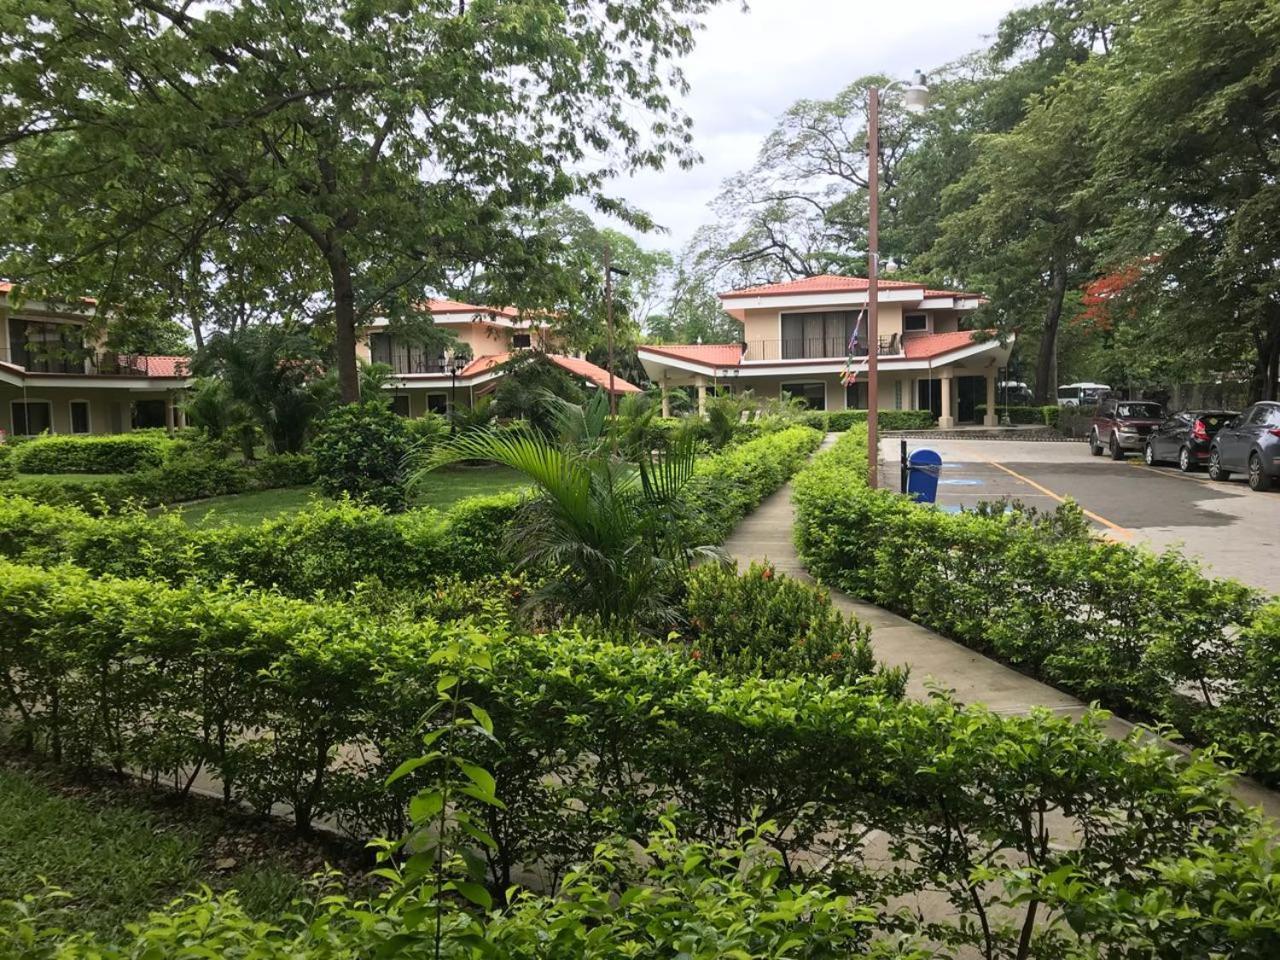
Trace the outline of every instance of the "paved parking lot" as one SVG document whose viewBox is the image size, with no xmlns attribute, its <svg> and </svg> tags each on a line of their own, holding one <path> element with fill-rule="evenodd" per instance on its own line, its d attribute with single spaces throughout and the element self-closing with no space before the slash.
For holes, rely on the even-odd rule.
<svg viewBox="0 0 1280 960">
<path fill-rule="evenodd" d="M 1214 574 L 1232 577 L 1280 596 L 1280 493 L 1253 493 L 1240 478 L 1226 483 L 1212 483 L 1203 472 L 1184 476 L 1175 468 L 1148 468 L 1136 455 L 1121 463 L 1090 456 L 1084 443 L 991 440 L 909 439 L 908 450 L 925 447 L 939 452 L 944 464 L 939 487 L 939 504 L 951 511 L 1007 497 L 1049 510 L 1068 496 L 1079 503 L 1101 532 L 1122 542 L 1145 543 L 1158 549 L 1176 546 L 1205 565 Z M 899 440 L 887 437 L 880 447 L 887 483 L 898 483 Z"/>
</svg>

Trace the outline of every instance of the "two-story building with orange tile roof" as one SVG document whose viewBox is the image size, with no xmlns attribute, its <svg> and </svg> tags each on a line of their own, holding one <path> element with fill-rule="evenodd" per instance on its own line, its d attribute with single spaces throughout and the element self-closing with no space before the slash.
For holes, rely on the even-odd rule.
<svg viewBox="0 0 1280 960">
<path fill-rule="evenodd" d="M 868 353 L 866 311 L 868 280 L 856 277 L 820 276 L 736 290 L 721 295 L 722 308 L 743 326 L 742 340 L 735 344 L 643 345 L 638 356 L 650 378 L 666 392 L 679 387 L 693 387 L 703 410 L 708 390 L 747 390 L 762 398 L 796 397 L 815 410 L 867 409 L 868 403 L 866 369 Z M 875 346 L 878 369 L 878 410 L 930 409 L 943 427 L 977 420 L 976 406 L 986 404 L 985 423 L 994 426 L 998 372 L 1008 364 L 1011 342 L 997 340 L 990 332 L 962 329 L 962 317 L 986 301 L 978 294 L 932 289 L 917 283 L 881 279 L 879 285 L 878 342 Z"/>
<path fill-rule="evenodd" d="M 17 298 L 13 284 L 0 281 L 0 429 L 9 435 L 122 433 L 137 428 L 182 426 L 183 416 L 178 398 L 191 381 L 186 357 L 129 355 L 106 351 L 104 335 L 92 327 L 97 304 L 88 299 L 72 304 Z"/>
<path fill-rule="evenodd" d="M 510 307 L 495 308 L 449 300 L 429 300 L 421 307 L 432 316 L 433 324 L 451 332 L 464 350 L 436 352 L 410 342 L 391 332 L 387 320 L 376 320 L 369 324 L 357 346 L 358 356 L 368 362 L 386 363 L 391 369 L 392 407 L 405 416 L 419 417 L 428 412 L 447 413 L 455 404 L 469 406 L 494 389 L 502 374 L 502 364 L 522 350 L 541 350 L 548 359 L 579 379 L 601 389 L 609 390 L 609 372 L 585 360 L 557 352 L 558 342 L 551 326 L 539 319 L 522 316 Z M 637 387 L 616 375 L 612 380 L 615 394 L 640 392 Z"/>
</svg>

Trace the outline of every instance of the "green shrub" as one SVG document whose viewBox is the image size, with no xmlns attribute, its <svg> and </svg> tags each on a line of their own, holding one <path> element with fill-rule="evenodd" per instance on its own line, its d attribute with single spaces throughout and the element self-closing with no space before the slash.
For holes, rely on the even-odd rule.
<svg viewBox="0 0 1280 960">
<path fill-rule="evenodd" d="M 128 769 L 182 792 L 198 766 L 222 784 L 228 802 L 291 810 L 303 829 L 313 817 L 327 817 L 355 835 L 402 834 L 412 777 L 384 786 L 389 773 L 421 753 L 423 740 L 453 721 L 433 711 L 442 680 L 456 669 L 448 651 L 484 647 L 490 666 L 462 676 L 466 700 L 492 719 L 496 737 L 473 739 L 474 761 L 494 776 L 502 806 L 482 808 L 493 846 L 477 847 L 492 890 L 501 895 L 518 868 L 554 878 L 669 824 L 706 845 L 734 847 L 753 810 L 769 819 L 759 837 L 780 858 L 770 865 L 780 885 L 829 883 L 883 908 L 887 931 L 920 933 L 952 954 L 1015 955 L 1020 922 L 981 926 L 977 918 L 1033 909 L 1021 897 L 1029 885 L 1043 888 L 1043 903 L 1062 910 L 1072 892 L 1061 879 L 1072 875 L 1097 884 L 1096 911 L 1161 894 L 1160 872 L 1191 853 L 1208 869 L 1178 895 L 1213 900 L 1212 885 L 1251 905 L 1231 885 L 1268 857 L 1268 838 L 1227 792 L 1225 778 L 1208 759 L 1183 760 L 1138 736 L 1120 743 L 1107 735 L 1097 714 L 1079 721 L 1042 711 L 1007 717 L 938 697 L 922 703 L 869 694 L 822 677 L 724 677 L 710 674 L 683 652 L 600 640 L 563 627 L 538 636 L 500 632 L 489 638 L 471 623 L 382 617 L 327 600 L 309 603 L 228 586 L 170 588 L 147 581 L 95 579 L 74 568 L 44 569 L 0 564 L 0 674 L 10 681 L 0 692 L 14 734 L 32 748 L 71 763 Z M 889 900 L 924 887 L 946 899 L 958 914 L 954 923 L 926 927 L 909 913 L 889 915 Z M 902 854 L 887 865 L 860 841 L 877 831 L 889 834 Z M 741 857 L 728 856 L 721 883 L 743 876 Z M 1217 944 L 1239 927 L 1208 918 Z M 687 877 L 700 869 L 696 857 L 675 866 Z M 1039 819 L 1071 841 L 1052 844 Z M 782 623 L 796 615 L 789 608 L 760 622 Z M 1117 935 L 1114 926 L 1099 922 L 1097 937 Z M 1096 933 L 1073 923 L 1074 939 Z M 1066 939 L 1045 955 L 1065 956 Z"/>
<path fill-rule="evenodd" d="M 159 466 L 174 447 L 175 441 L 162 432 L 149 431 L 105 436 L 41 436 L 17 447 L 13 456 L 14 465 L 18 472 L 31 474 L 52 473 L 129 473 L 146 468 Z"/>
<path fill-rule="evenodd" d="M 411 443 L 406 421 L 380 400 L 340 406 L 321 421 L 312 445 L 318 486 L 330 497 L 348 496 L 393 512 L 401 512 L 406 506 L 406 461 Z"/>
<path fill-rule="evenodd" d="M 777 573 L 773 565 L 752 563 L 744 573 L 714 564 L 704 564 L 689 571 L 685 604 L 690 627 L 686 640 L 691 656 L 709 669 L 733 675 L 775 677 L 798 675 L 829 676 L 849 685 L 876 674 L 876 664 L 870 643 L 870 629 L 833 608 L 828 593 Z M 907 675 L 901 671 L 886 671 L 880 678 L 883 689 L 895 696 L 902 696 Z"/>
<path fill-rule="evenodd" d="M 1255 592 L 1234 581 L 1206 578 L 1197 565 L 1172 552 L 1163 554 L 1080 535 L 1078 517 L 1029 517 L 1022 513 L 949 514 L 916 505 L 896 493 L 865 488 L 865 433 L 847 435 L 800 473 L 794 482 L 797 544 L 807 567 L 818 579 L 901 614 L 977 650 L 1018 666 L 1029 674 L 1139 720 L 1174 724 L 1184 736 L 1229 748 L 1250 771 L 1275 783 L 1280 767 L 1280 711 L 1258 692 L 1280 677 L 1267 651 L 1280 635 L 1276 621 Z"/>
<path fill-rule="evenodd" d="M 316 469 L 314 458 L 306 454 L 275 454 L 262 457 L 250 465 L 253 486 L 260 489 L 270 489 L 286 487 L 307 485 L 315 481 Z"/>
<path fill-rule="evenodd" d="M 997 405 L 997 412 L 1000 417 L 1008 416 L 1010 423 L 1017 425 L 1044 425 L 1054 427 L 1058 425 L 1061 408 L 1055 405 L 1035 406 Z M 975 415 L 980 421 L 986 416 L 987 408 L 985 404 L 977 404 L 975 408 Z"/>
<path fill-rule="evenodd" d="M 91 495 L 83 494 L 61 512 L 19 496 L 0 499 L 0 556 L 37 563 L 73 562 L 95 573 L 150 577 L 177 583 L 190 577 L 215 582 L 225 578 L 275 587 L 293 596 L 309 596 L 318 591 L 344 593 L 362 578 L 394 586 L 455 574 L 470 578 L 506 573 L 513 561 L 504 547 L 506 531 L 518 511 L 523 495 L 511 493 L 467 498 L 446 512 L 415 510 L 394 516 L 353 503 L 321 504 L 254 526 L 233 526 L 215 529 L 189 528 L 174 518 L 155 518 L 124 508 L 140 490 L 117 490 L 110 510 L 97 510 Z M 802 427 L 793 427 L 740 445 L 700 461 L 689 487 L 690 543 L 719 543 L 742 517 L 789 478 L 821 440 L 819 434 Z M 180 470 L 188 494 L 212 495 L 198 484 L 228 481 L 222 465 L 206 465 L 210 477 L 202 478 L 200 468 Z M 88 516 L 119 511 L 119 516 Z"/>
<path fill-rule="evenodd" d="M 14 449 L 13 445 L 6 443 L 0 443 L 0 482 L 13 479 L 16 474 L 16 470 L 13 462 L 13 453 Z"/>
<path fill-rule="evenodd" d="M 844 432 L 859 424 L 867 423 L 867 410 L 846 410 L 830 412 L 813 412 L 802 415 L 802 422 L 814 428 L 828 432 Z M 929 410 L 879 410 L 878 415 L 878 423 L 881 430 L 922 430 L 935 428 L 937 421 Z"/>
<path fill-rule="evenodd" d="M 450 433 L 449 420 L 444 416 L 429 411 L 421 417 L 406 419 L 405 424 L 406 431 L 416 453 L 425 454 Z"/>
</svg>

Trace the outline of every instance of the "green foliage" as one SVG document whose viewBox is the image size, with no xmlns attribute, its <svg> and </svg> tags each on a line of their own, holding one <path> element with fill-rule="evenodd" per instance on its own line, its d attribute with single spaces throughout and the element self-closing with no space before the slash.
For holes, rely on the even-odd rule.
<svg viewBox="0 0 1280 960">
<path fill-rule="evenodd" d="M 325 494 L 332 497 L 348 496 L 393 512 L 403 511 L 406 504 L 407 458 L 412 444 L 404 419 L 396 414 L 379 397 L 370 401 L 342 406 L 328 414 L 320 423 L 311 447 L 315 462 L 317 483 Z"/>
<path fill-rule="evenodd" d="M 1234 884 L 1267 867 L 1269 836 L 1231 799 L 1212 757 L 1181 758 L 1140 737 L 1115 742 L 1095 714 L 1078 721 L 1042 711 L 1006 717 L 937 697 L 923 703 L 881 696 L 805 674 L 774 678 L 715 676 L 682 651 L 595 639 L 564 627 L 533 636 L 498 628 L 482 635 L 473 623 L 369 615 L 329 599 L 307 604 L 268 592 L 95 579 L 78 570 L 0 567 L 0 674 L 16 734 L 68 763 L 120 765 L 181 789 L 198 763 L 225 788 L 229 801 L 291 809 L 303 830 L 311 817 L 328 816 L 352 832 L 397 836 L 453 807 L 468 813 L 473 842 L 451 848 L 484 869 L 484 885 L 453 890 L 474 903 L 513 901 L 496 914 L 463 912 L 438 927 L 408 918 L 439 916 L 431 875 L 419 870 L 358 924 L 361 934 L 432 938 L 482 922 L 488 940 L 502 943 L 504 924 L 558 918 L 572 932 L 578 894 L 595 904 L 591 928 L 618 914 L 625 931 L 646 903 L 686 931 L 690 916 L 728 936 L 762 936 L 780 919 L 758 909 L 777 896 L 808 905 L 798 913 L 809 931 L 829 886 L 866 906 L 860 917 L 882 936 L 923 935 L 946 955 L 974 952 L 1013 957 L 1023 922 L 1041 908 L 1054 918 L 1085 890 L 1061 881 L 1075 875 L 1097 884 L 1089 909 L 1070 914 L 1073 934 L 1042 930 L 1035 955 L 1063 956 L 1122 935 L 1105 916 L 1132 917 L 1125 903 L 1159 906 L 1164 872 L 1180 873 L 1179 900 L 1206 905 L 1198 913 L 1160 910 L 1149 936 L 1208 924 L 1218 938 L 1275 936 L 1249 914 Z M 425 746 L 457 761 L 448 775 L 457 804 L 431 798 L 439 777 L 420 787 L 406 774 L 422 768 Z M 955 919 L 930 922 L 889 909 L 891 901 L 925 887 L 953 910 Z M 202 945 L 215 950 L 251 935 L 242 918 L 223 929 L 225 905 L 205 909 Z M 739 853 L 722 862 L 712 848 L 740 849 L 742 824 L 769 816 L 745 841 L 768 866 L 762 875 Z M 694 847 L 661 840 L 635 866 L 615 851 L 654 835 L 695 837 Z M 542 900 L 510 889 L 514 870 L 538 870 L 551 892 Z M 177 907 L 142 932 L 159 943 L 189 922 Z M 8 908 L 0 936 L 34 935 L 30 922 Z M 543 956 L 542 927 L 518 926 L 519 941 Z M 253 927 L 261 950 L 285 934 Z M 890 835 L 890 860 L 863 840 Z M 774 609 L 763 624 L 791 620 L 796 608 Z M 656 889 L 682 889 L 680 903 L 663 903 Z M 342 911 L 302 909 L 302 917 L 342 917 Z M 755 921 L 733 920 L 738 906 Z M 1197 866 L 1188 872 L 1189 837 Z"/>
<path fill-rule="evenodd" d="M 998 405 L 996 409 L 998 416 L 1002 418 L 1008 416 L 1010 422 L 1016 425 L 1041 425 L 1057 427 L 1063 408 L 1056 405 L 1040 406 Z M 975 409 L 975 416 L 980 420 L 986 416 L 987 408 L 985 404 L 976 404 Z"/>
<path fill-rule="evenodd" d="M 310 483 L 316 470 L 310 455 L 296 454 L 271 455 L 248 464 L 228 459 L 219 447 L 166 441 L 170 452 L 164 461 L 129 474 L 101 477 L 87 476 L 86 481 L 73 483 L 62 477 L 24 476 L 9 486 L 17 496 L 53 506 L 74 506 L 95 514 L 115 513 L 138 507 L 149 507 L 249 491 Z"/>
<path fill-rule="evenodd" d="M 982 652 L 993 655 L 1088 701 L 1098 701 L 1135 719 L 1170 724 L 1197 743 L 1218 743 L 1248 770 L 1274 783 L 1280 764 L 1280 717 L 1267 686 L 1277 682 L 1272 653 L 1278 632 L 1273 608 L 1261 608 L 1259 595 L 1235 581 L 1208 579 L 1195 564 L 1172 552 L 1160 554 L 1088 536 L 1077 510 L 1046 516 L 1019 511 L 953 515 L 917 506 L 898 494 L 865 488 L 865 435 L 858 430 L 846 436 L 796 477 L 797 542 L 808 569 L 819 579 L 898 613 Z"/>
<path fill-rule="evenodd" d="M 503 364 L 503 376 L 494 392 L 492 410 L 494 416 L 506 419 L 525 420 L 537 431 L 550 435 L 555 428 L 554 403 L 556 399 L 580 405 L 586 397 L 578 382 L 567 372 L 538 351 L 528 351 L 516 355 Z"/>
<path fill-rule="evenodd" d="M 850 686 L 877 672 L 868 628 L 834 609 L 826 592 L 775 572 L 773 565 L 754 563 L 743 573 L 715 564 L 704 564 L 692 570 L 686 580 L 687 592 L 685 606 L 690 626 L 686 641 L 691 656 L 706 668 L 732 675 L 774 677 L 797 675 L 828 676 Z M 884 671 L 879 678 L 881 687 L 894 696 L 901 696 L 905 686 L 905 671 Z"/>
<path fill-rule="evenodd" d="M 14 478 L 16 474 L 13 459 L 14 446 L 7 443 L 0 443 L 0 482 L 10 480 Z"/>
<path fill-rule="evenodd" d="M 848 410 L 825 413 L 821 412 L 811 412 L 803 414 L 800 419 L 805 424 L 814 428 L 828 432 L 844 432 L 853 428 L 855 424 L 865 424 L 867 417 L 866 410 Z M 883 430 L 924 430 L 936 427 L 937 421 L 929 410 L 880 410 L 878 414 L 879 427 Z"/>
<path fill-rule="evenodd" d="M 12 457 L 17 472 L 33 474 L 60 473 L 128 473 L 160 465 L 175 446 L 175 442 L 163 435 L 145 434 L 120 434 L 101 436 L 45 436 L 36 438 L 15 448 Z"/>
<path fill-rule="evenodd" d="M 45 921 L 73 931 L 91 931 L 108 938 L 122 934 L 126 923 L 144 921 L 150 911 L 162 908 L 174 896 L 205 883 L 220 891 L 238 887 L 246 913 L 264 919 L 286 908 L 292 898 L 302 892 L 302 879 L 287 861 L 290 837 L 277 828 L 247 829 L 231 815 L 202 806 L 175 808 L 166 794 L 154 795 L 124 785 L 100 784 L 95 788 L 48 770 L 16 765 L 0 769 L 0 800 L 6 815 L 0 819 L 0 902 L 18 900 L 55 886 L 67 894 L 67 902 L 51 901 Z M 219 871 L 214 863 L 228 852 L 236 853 L 232 869 Z M 0 956 L 22 956 L 6 949 L 4 934 L 0 932 Z M 277 847 L 257 863 L 259 845 Z"/>
<path fill-rule="evenodd" d="M 443 415 L 428 411 L 423 416 L 405 419 L 405 428 L 415 454 L 426 454 L 449 434 L 449 420 Z"/>
<path fill-rule="evenodd" d="M 275 453 L 300 453 L 314 421 L 332 398 L 334 385 L 325 375 L 321 353 L 310 331 L 295 323 L 263 324 L 213 336 L 196 358 L 193 369 L 203 375 L 216 375 L 226 386 L 216 398 L 227 404 L 221 416 L 231 431 L 247 417 L 253 419 Z"/>
</svg>

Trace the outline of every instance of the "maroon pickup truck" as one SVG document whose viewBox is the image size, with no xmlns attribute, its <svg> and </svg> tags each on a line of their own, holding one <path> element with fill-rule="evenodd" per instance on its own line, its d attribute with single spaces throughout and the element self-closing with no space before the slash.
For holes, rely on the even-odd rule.
<svg viewBox="0 0 1280 960">
<path fill-rule="evenodd" d="M 1159 426 L 1165 416 L 1162 404 L 1150 401 L 1134 401 L 1110 399 L 1102 402 L 1093 417 L 1089 437 L 1091 455 L 1100 456 L 1105 448 L 1113 460 L 1122 460 L 1127 453 L 1142 451 L 1151 432 Z"/>
</svg>

